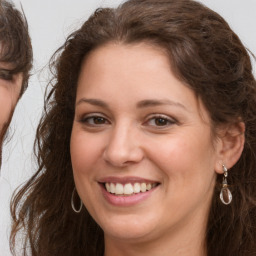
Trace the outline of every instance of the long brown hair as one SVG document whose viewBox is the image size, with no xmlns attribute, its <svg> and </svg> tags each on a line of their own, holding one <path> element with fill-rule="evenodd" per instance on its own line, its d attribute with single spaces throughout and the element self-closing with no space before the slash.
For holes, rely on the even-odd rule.
<svg viewBox="0 0 256 256">
<path fill-rule="evenodd" d="M 5 70 L 4 74 L 1 69 L 1 78 L 9 80 L 12 79 L 12 75 L 21 72 L 23 73 L 23 82 L 20 94 L 21 95 L 28 86 L 29 72 L 32 66 L 32 61 L 33 55 L 31 42 L 29 34 L 27 21 L 25 15 L 14 7 L 12 3 L 4 0 L 0 0 L 0 62 L 11 64 L 12 68 L 9 70 Z"/>
<path fill-rule="evenodd" d="M 33 58 L 31 41 L 28 30 L 28 26 L 26 18 L 24 14 L 15 8 L 13 4 L 9 2 L 4 0 L 0 0 L 0 63 L 2 64 L 0 68 L 0 79 L 7 80 L 13 80 L 13 75 L 21 72 L 23 76 L 22 85 L 19 96 L 21 97 L 28 85 L 29 73 L 32 67 L 32 58 Z M 0 166 L 1 168 L 2 156 L 2 145 L 4 140 L 10 123 L 13 115 L 14 109 L 12 109 L 9 118 L 0 131 Z M 8 64 L 8 68 L 3 68 L 4 64 Z"/>
<path fill-rule="evenodd" d="M 162 47 L 168 53 L 172 67 L 178 78 L 190 86 L 201 99 L 210 114 L 214 128 L 224 123 L 232 123 L 242 120 L 246 126 L 244 151 L 236 165 L 230 170 L 229 183 L 233 184 L 233 203 L 228 206 L 223 205 L 218 198 L 220 177 L 217 177 L 216 187 L 212 202 L 206 234 L 207 255 L 247 256 L 255 255 L 256 219 L 256 83 L 252 73 L 252 68 L 249 54 L 239 39 L 222 17 L 201 4 L 191 0 L 130 0 L 115 9 L 99 9 L 84 23 L 82 27 L 69 36 L 65 43 L 54 55 L 51 62 L 52 71 L 54 76 L 49 86 L 50 90 L 46 96 L 44 113 L 37 131 L 35 147 L 39 167 L 37 171 L 12 200 L 12 210 L 13 223 L 11 237 L 11 245 L 14 252 L 16 236 L 19 230 L 25 231 L 24 256 L 29 251 L 33 256 L 64 255 L 104 255 L 104 241 L 103 232 L 84 207 L 80 214 L 76 214 L 72 211 L 70 202 L 74 184 L 70 155 L 70 138 L 74 114 L 74 107 L 77 83 L 82 60 L 94 49 L 109 42 L 114 41 L 129 44 L 145 42 Z"/>
</svg>

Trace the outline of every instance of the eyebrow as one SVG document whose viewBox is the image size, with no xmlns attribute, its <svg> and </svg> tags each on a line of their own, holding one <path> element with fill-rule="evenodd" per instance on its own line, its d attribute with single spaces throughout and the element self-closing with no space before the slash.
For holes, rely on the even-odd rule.
<svg viewBox="0 0 256 256">
<path fill-rule="evenodd" d="M 156 106 L 169 105 L 181 108 L 187 111 L 189 110 L 182 104 L 178 102 L 167 99 L 158 100 L 154 99 L 146 99 L 148 100 L 143 100 L 138 102 L 136 105 L 137 108 L 143 108 L 152 107 Z M 109 110 L 109 105 L 105 102 L 101 100 L 97 99 L 94 99 L 82 98 L 76 103 L 76 107 L 77 106 L 83 103 L 86 103 L 104 108 L 108 108 Z"/>
<path fill-rule="evenodd" d="M 105 108 L 109 108 L 108 104 L 101 100 L 97 99 L 92 99 L 82 98 L 76 103 L 76 107 L 77 106 L 83 103 L 89 103 L 89 104 Z"/>
<path fill-rule="evenodd" d="M 183 109 L 188 111 L 186 107 L 182 104 L 178 102 L 167 99 L 158 100 L 152 99 L 146 99 L 148 100 L 143 100 L 137 103 L 137 107 L 140 108 L 150 107 L 157 106 L 165 105 L 169 105 L 177 107 L 183 108 Z"/>
</svg>

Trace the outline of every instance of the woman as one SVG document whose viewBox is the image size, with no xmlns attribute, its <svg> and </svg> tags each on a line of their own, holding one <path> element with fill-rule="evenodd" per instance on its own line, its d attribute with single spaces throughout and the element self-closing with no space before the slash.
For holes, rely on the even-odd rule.
<svg viewBox="0 0 256 256">
<path fill-rule="evenodd" d="M 30 70 L 32 66 L 32 48 L 26 19 L 23 13 L 16 9 L 14 5 L 4 0 L 0 0 L 0 5 L 0 200 L 1 204 L 0 217 L 0 246 L 2 255 L 6 255 L 5 250 L 5 245 L 8 245 L 7 226 L 9 230 L 8 224 L 10 220 L 9 213 L 9 198 L 8 194 L 10 187 L 3 174 L 2 161 L 2 148 L 5 141 L 8 128 L 11 121 L 14 110 L 18 101 L 21 97 L 27 87 Z"/>
<path fill-rule="evenodd" d="M 149 1 L 129 0 L 116 9 L 100 9 L 78 30 L 72 34 L 57 52 L 52 62 L 56 75 L 51 84 L 52 88 L 46 99 L 45 112 L 37 131 L 37 153 L 39 169 L 14 198 L 12 206 L 13 226 L 11 240 L 14 249 L 17 231 L 24 228 L 26 232 L 24 251 L 36 255 L 197 255 L 252 255 L 256 254 L 255 241 L 256 192 L 255 187 L 255 129 L 256 83 L 254 79 L 249 55 L 237 36 L 219 15 L 200 4 L 190 0 Z"/>
<path fill-rule="evenodd" d="M 11 121 L 13 112 L 19 99 L 25 90 L 28 84 L 29 72 L 32 66 L 32 47 L 28 31 L 28 27 L 26 19 L 12 4 L 3 0 L 0 3 L 0 168 L 2 161 L 2 146 L 6 132 Z"/>
</svg>

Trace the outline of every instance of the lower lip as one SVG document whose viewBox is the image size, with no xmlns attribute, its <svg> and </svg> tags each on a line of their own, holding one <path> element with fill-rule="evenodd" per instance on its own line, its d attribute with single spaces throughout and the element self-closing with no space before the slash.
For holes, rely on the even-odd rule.
<svg viewBox="0 0 256 256">
<path fill-rule="evenodd" d="M 133 195 L 118 196 L 114 194 L 112 194 L 107 191 L 106 190 L 103 185 L 100 185 L 102 192 L 104 197 L 107 201 L 109 203 L 116 206 L 132 206 L 140 203 L 144 201 L 151 196 L 153 192 L 157 189 L 158 186 L 151 189 L 151 190 L 141 193 L 131 194 Z"/>
</svg>

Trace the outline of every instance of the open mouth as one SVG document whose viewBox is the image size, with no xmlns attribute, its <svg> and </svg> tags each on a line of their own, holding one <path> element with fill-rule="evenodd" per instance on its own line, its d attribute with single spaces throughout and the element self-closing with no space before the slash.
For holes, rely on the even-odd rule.
<svg viewBox="0 0 256 256">
<path fill-rule="evenodd" d="M 114 194 L 120 196 L 128 196 L 140 193 L 144 193 L 154 188 L 160 184 L 158 183 L 148 183 L 144 182 L 140 183 L 137 182 L 132 184 L 133 183 L 120 184 L 122 183 L 113 183 L 107 182 L 103 184 L 105 188 L 109 193 Z"/>
</svg>

